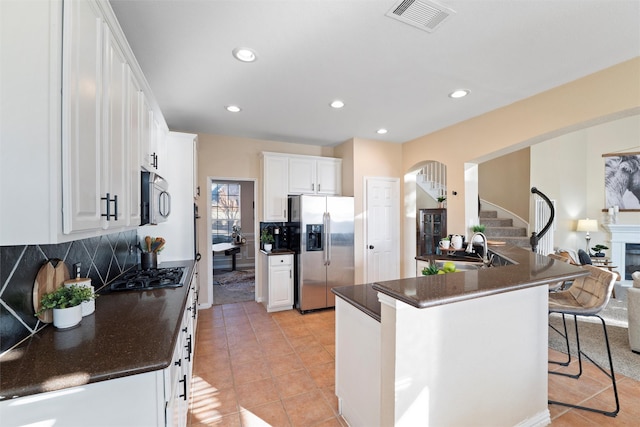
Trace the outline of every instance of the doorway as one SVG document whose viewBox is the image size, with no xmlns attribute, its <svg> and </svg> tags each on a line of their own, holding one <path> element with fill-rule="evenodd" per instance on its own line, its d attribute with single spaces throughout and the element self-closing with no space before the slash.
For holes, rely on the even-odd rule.
<svg viewBox="0 0 640 427">
<path fill-rule="evenodd" d="M 255 204 L 256 196 L 254 179 L 225 178 L 208 177 L 207 196 L 207 237 L 212 249 L 206 253 L 211 305 L 220 305 L 255 300 L 256 235 L 255 228 Z"/>
</svg>

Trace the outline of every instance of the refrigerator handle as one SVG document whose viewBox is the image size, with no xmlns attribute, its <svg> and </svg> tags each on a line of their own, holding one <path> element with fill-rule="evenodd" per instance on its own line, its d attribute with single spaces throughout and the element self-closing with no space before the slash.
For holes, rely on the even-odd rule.
<svg viewBox="0 0 640 427">
<path fill-rule="evenodd" d="M 326 226 L 325 228 L 326 232 L 326 236 L 325 240 L 327 249 L 327 260 L 326 265 L 330 265 L 331 263 L 331 231 L 330 227 L 331 221 L 330 213 L 328 211 L 326 214 Z"/>
<path fill-rule="evenodd" d="M 322 236 L 323 242 L 322 246 L 323 250 L 323 263 L 326 267 L 328 260 L 328 252 L 327 231 L 327 213 L 325 212 L 322 217 L 323 223 Z"/>
</svg>

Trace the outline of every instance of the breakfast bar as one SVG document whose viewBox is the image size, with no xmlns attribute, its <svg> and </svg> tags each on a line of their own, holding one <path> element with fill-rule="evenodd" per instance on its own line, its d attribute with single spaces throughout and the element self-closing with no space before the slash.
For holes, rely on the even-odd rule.
<svg viewBox="0 0 640 427">
<path fill-rule="evenodd" d="M 536 426 L 550 424 L 550 417 L 547 406 L 548 284 L 587 275 L 585 270 L 516 247 L 506 246 L 490 250 L 492 254 L 502 260 L 501 266 L 471 269 L 455 273 L 416 277 L 334 289 L 336 300 L 336 393 L 342 415 L 352 426 L 385 425 L 403 426 L 422 425 L 451 425 Z"/>
</svg>

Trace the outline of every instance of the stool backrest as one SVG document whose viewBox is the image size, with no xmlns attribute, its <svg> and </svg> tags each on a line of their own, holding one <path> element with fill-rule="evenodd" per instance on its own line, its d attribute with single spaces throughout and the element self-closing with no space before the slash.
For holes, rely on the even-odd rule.
<svg viewBox="0 0 640 427">
<path fill-rule="evenodd" d="M 596 314 L 606 306 L 610 298 L 616 280 L 616 276 L 613 272 L 609 271 L 589 265 L 585 265 L 581 267 L 588 270 L 590 275 L 581 277 L 575 279 L 572 285 L 568 290 L 573 296 L 583 309 L 587 310 L 591 314 Z"/>
</svg>

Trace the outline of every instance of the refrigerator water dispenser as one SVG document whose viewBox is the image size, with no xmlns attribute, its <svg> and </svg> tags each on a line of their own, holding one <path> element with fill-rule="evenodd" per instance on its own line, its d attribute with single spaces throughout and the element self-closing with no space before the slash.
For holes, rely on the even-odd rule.
<svg viewBox="0 0 640 427">
<path fill-rule="evenodd" d="M 307 238 L 307 244 L 306 251 L 321 251 L 324 249 L 323 244 L 323 224 L 307 224 L 306 228 Z"/>
</svg>

